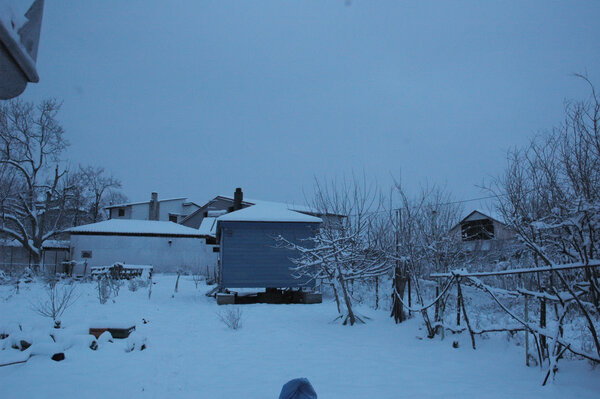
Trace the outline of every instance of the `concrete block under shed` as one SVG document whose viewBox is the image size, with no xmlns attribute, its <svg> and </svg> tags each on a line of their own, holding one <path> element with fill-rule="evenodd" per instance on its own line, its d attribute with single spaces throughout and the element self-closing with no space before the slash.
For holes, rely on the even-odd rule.
<svg viewBox="0 0 600 399">
<path fill-rule="evenodd" d="M 235 294 L 218 293 L 216 297 L 217 303 L 219 305 L 224 305 L 235 304 Z"/>
</svg>

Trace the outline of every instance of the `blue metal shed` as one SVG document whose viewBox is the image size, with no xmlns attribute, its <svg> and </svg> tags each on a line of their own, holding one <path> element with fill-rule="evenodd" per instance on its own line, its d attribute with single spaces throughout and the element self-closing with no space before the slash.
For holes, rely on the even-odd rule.
<svg viewBox="0 0 600 399">
<path fill-rule="evenodd" d="M 293 265 L 291 259 L 299 254 L 287 249 L 278 247 L 275 238 L 280 235 L 293 242 L 310 245 L 310 241 L 302 241 L 314 235 L 319 227 L 322 219 L 316 217 L 289 210 L 284 206 L 268 206 L 256 205 L 221 216 L 217 220 L 217 234 L 220 244 L 220 261 L 219 284 L 220 288 L 283 288 L 314 287 L 314 281 L 308 282 L 304 279 L 297 279 L 292 276 L 290 269 Z"/>
</svg>

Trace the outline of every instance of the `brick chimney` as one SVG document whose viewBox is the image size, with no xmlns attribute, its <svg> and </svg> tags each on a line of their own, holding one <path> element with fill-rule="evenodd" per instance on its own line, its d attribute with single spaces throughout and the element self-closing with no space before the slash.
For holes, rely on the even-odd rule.
<svg viewBox="0 0 600 399">
<path fill-rule="evenodd" d="M 159 207 L 160 205 L 158 201 L 158 193 L 152 191 L 151 198 L 149 205 L 149 216 L 148 220 L 153 220 L 158 221 L 159 219 Z"/>
<path fill-rule="evenodd" d="M 241 188 L 236 188 L 234 195 L 234 200 L 233 207 L 234 211 L 242 209 L 243 193 Z"/>
</svg>

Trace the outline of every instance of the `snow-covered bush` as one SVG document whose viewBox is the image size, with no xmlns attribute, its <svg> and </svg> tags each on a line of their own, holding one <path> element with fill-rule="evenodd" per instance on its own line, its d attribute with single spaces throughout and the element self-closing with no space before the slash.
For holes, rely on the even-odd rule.
<svg viewBox="0 0 600 399">
<path fill-rule="evenodd" d="M 0 270 L 0 284 L 5 284 L 11 281 L 10 277 L 2 270 Z"/>
<path fill-rule="evenodd" d="M 206 276 L 202 275 L 201 271 L 200 273 L 200 268 L 197 268 L 192 274 L 192 278 L 196 289 L 198 289 L 200 283 L 206 279 Z"/>
<path fill-rule="evenodd" d="M 226 308 L 217 312 L 217 315 L 220 321 L 224 323 L 227 327 L 233 330 L 239 330 L 242 326 L 242 318 L 243 314 L 240 307 L 235 307 L 227 304 Z"/>
<path fill-rule="evenodd" d="M 129 291 L 133 292 L 137 291 L 139 287 L 138 280 L 134 278 L 135 279 L 130 279 L 128 282 L 128 287 Z"/>
<path fill-rule="evenodd" d="M 135 292 L 140 288 L 145 288 L 149 285 L 151 280 L 149 278 L 137 277 L 129 280 L 128 281 L 128 287 L 129 291 L 134 292 Z"/>
<path fill-rule="evenodd" d="M 102 276 L 98 278 L 97 283 L 97 294 L 100 304 L 104 304 L 107 302 L 110 297 L 112 292 L 110 284 L 108 277 L 104 276 Z"/>
<path fill-rule="evenodd" d="M 116 278 L 109 277 L 108 280 L 109 285 L 113 296 L 116 297 L 118 296 L 121 288 L 124 284 L 124 281 L 120 279 Z"/>
</svg>

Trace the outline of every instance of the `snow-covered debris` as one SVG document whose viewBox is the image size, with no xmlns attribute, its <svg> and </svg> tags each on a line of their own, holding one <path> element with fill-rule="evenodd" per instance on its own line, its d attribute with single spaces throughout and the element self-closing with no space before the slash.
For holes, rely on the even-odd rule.
<svg viewBox="0 0 600 399">
<path fill-rule="evenodd" d="M 110 332 L 108 331 L 106 331 L 100 335 L 97 340 L 98 344 L 101 346 L 107 343 L 111 343 L 114 342 L 113 338 Z"/>
<path fill-rule="evenodd" d="M 143 336 L 136 332 L 133 332 L 127 339 L 125 349 L 126 352 L 131 352 L 137 350 L 141 351 L 147 349 L 147 337 Z"/>
</svg>

